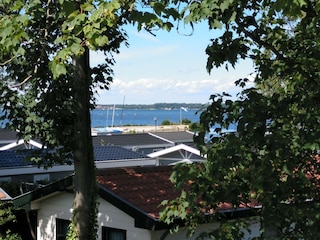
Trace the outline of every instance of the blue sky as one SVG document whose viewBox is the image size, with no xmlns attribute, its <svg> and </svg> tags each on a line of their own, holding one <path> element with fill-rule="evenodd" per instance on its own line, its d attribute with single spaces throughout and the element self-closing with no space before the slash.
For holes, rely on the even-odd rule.
<svg viewBox="0 0 320 240">
<path fill-rule="evenodd" d="M 139 32 L 133 27 L 127 27 L 129 47 L 122 46 L 119 54 L 115 56 L 116 62 L 114 69 L 114 81 L 108 91 L 99 91 L 98 104 L 121 104 L 125 98 L 125 104 L 181 103 L 207 103 L 211 94 L 218 93 L 225 91 L 231 93 L 239 92 L 239 88 L 234 87 L 234 81 L 240 78 L 246 77 L 253 72 L 252 62 L 248 61 L 239 62 L 234 70 L 230 67 L 228 72 L 224 67 L 217 69 L 213 69 L 210 75 L 206 70 L 206 65 L 207 57 L 205 53 L 206 46 L 210 43 L 210 39 L 219 35 L 219 32 L 209 31 L 207 25 L 204 23 L 196 26 L 192 36 L 187 36 L 183 34 L 191 34 L 191 29 L 181 27 L 179 34 L 174 28 L 171 32 L 161 31 L 155 31 L 156 37 L 144 31 Z M 104 60 L 100 53 L 91 53 L 91 65 L 94 65 Z"/>
</svg>

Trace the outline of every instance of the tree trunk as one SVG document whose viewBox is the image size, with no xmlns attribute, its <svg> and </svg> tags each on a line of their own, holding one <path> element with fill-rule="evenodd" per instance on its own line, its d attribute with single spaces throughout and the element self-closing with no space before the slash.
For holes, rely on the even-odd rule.
<svg viewBox="0 0 320 240">
<path fill-rule="evenodd" d="M 89 71 L 89 51 L 86 47 L 85 53 L 74 60 L 75 71 L 74 82 L 75 112 L 76 118 L 74 128 L 74 186 L 75 196 L 73 206 L 73 224 L 77 239 L 81 240 L 96 239 L 96 233 L 92 233 L 95 229 L 92 224 L 95 222 L 95 198 L 96 190 L 95 167 L 91 134 L 90 100 L 90 90 L 89 86 L 91 81 Z"/>
</svg>

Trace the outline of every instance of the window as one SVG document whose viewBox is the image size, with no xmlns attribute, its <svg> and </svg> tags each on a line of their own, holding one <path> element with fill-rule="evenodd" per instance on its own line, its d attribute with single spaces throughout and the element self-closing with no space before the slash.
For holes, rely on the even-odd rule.
<svg viewBox="0 0 320 240">
<path fill-rule="evenodd" d="M 11 182 L 11 177 L 0 177 L 0 182 L 2 183 L 4 183 L 9 182 L 7 183 Z"/>
<path fill-rule="evenodd" d="M 45 183 L 49 181 L 50 179 L 50 175 L 48 174 L 38 174 L 34 175 L 34 180 L 33 178 L 34 183 Z"/>
<path fill-rule="evenodd" d="M 65 240 L 66 238 L 66 234 L 67 236 L 68 229 L 70 222 L 69 220 L 60 219 L 56 219 L 56 240 Z"/>
<path fill-rule="evenodd" d="M 119 229 L 106 227 L 102 227 L 102 240 L 126 240 L 126 230 Z"/>
<path fill-rule="evenodd" d="M 266 239 L 274 240 L 275 239 L 279 239 L 279 231 L 276 227 L 272 226 L 265 226 L 265 230 L 264 228 L 265 232 L 263 234 L 263 238 Z"/>
</svg>

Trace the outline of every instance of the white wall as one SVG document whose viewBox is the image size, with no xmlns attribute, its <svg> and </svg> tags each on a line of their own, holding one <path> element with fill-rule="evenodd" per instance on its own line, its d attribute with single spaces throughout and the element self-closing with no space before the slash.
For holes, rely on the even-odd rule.
<svg viewBox="0 0 320 240">
<path fill-rule="evenodd" d="M 31 209 L 38 209 L 38 213 L 37 215 L 38 219 L 37 228 L 37 240 L 56 240 L 56 218 L 70 220 L 72 211 L 73 194 L 67 193 L 58 193 L 60 194 L 53 195 L 44 199 L 40 201 L 33 202 L 31 205 Z"/>
<path fill-rule="evenodd" d="M 56 240 L 56 229 L 55 231 L 56 218 L 70 220 L 72 213 L 73 194 L 64 192 L 49 196 L 42 200 L 33 202 L 31 206 L 32 209 L 38 209 L 38 221 L 37 232 L 38 240 Z M 127 240 L 159 240 L 162 235 L 165 231 L 158 231 L 154 232 L 149 230 L 134 227 L 134 219 L 125 213 L 118 209 L 108 202 L 100 198 L 99 199 L 100 203 L 99 208 L 98 223 L 100 227 L 98 233 L 100 237 L 97 239 L 101 239 L 102 227 L 103 226 L 127 230 Z M 186 231 L 181 231 L 174 234 L 168 234 L 164 240 L 194 240 L 199 233 L 204 231 L 208 231 L 208 229 L 216 229 L 219 224 L 204 224 L 198 228 L 195 235 L 189 238 L 186 237 Z M 259 221 L 253 217 L 251 220 L 251 233 L 250 237 L 259 236 Z M 249 234 L 247 231 L 244 239 L 248 239 Z"/>
<path fill-rule="evenodd" d="M 33 202 L 32 209 L 38 209 L 38 218 L 37 235 L 39 240 L 56 240 L 56 232 L 55 228 L 56 218 L 70 220 L 72 215 L 72 204 L 74 195 L 70 193 L 60 193 L 44 199 L 40 201 Z M 151 231 L 134 227 L 134 219 L 128 215 L 102 199 L 98 199 L 100 200 L 99 210 L 98 221 L 99 226 L 101 226 L 98 231 L 99 237 L 98 239 L 101 239 L 102 227 L 103 226 L 127 230 L 127 240 L 151 240 Z"/>
<path fill-rule="evenodd" d="M 151 240 L 151 231 L 139 228 L 135 228 L 134 223 L 134 219 L 125 213 L 118 209 L 108 202 L 100 199 L 99 213 L 98 220 L 100 226 L 103 226 L 127 230 L 127 240 Z M 101 239 L 101 228 L 99 231 L 99 239 Z"/>
<path fill-rule="evenodd" d="M 195 240 L 198 235 L 202 232 L 205 232 L 216 229 L 219 227 L 219 223 L 213 223 L 211 224 L 204 224 L 198 227 L 196 230 L 194 235 L 190 237 L 187 237 L 187 232 L 182 228 L 176 233 L 170 234 L 170 233 L 163 239 L 166 240 Z M 250 219 L 249 219 L 251 227 L 250 229 L 251 231 L 251 235 L 248 231 L 244 231 L 245 235 L 243 239 L 244 240 L 251 238 L 260 236 L 259 233 L 260 227 L 260 223 L 257 218 L 252 218 Z M 159 240 L 164 231 L 158 231 L 154 233 L 152 240 Z"/>
</svg>

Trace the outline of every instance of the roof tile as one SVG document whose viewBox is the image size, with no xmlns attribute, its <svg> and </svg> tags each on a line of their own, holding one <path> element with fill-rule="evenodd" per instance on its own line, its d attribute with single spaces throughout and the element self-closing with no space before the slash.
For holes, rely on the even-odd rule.
<svg viewBox="0 0 320 240">
<path fill-rule="evenodd" d="M 129 150 L 119 146 L 104 146 L 102 147 L 94 147 L 94 153 L 96 161 L 103 161 L 114 160 L 135 159 L 150 158 L 143 154 Z M 29 161 L 25 161 L 25 158 L 30 155 L 35 150 L 27 149 L 22 151 L 8 150 L 0 151 L 0 168 L 6 168 L 21 167 L 26 166 L 37 165 L 37 164 Z"/>
<path fill-rule="evenodd" d="M 165 199 L 169 200 L 173 199 L 179 195 L 178 192 L 174 191 L 173 185 L 169 179 L 172 172 L 172 167 L 168 166 L 160 166 L 158 167 L 145 167 L 129 168 L 107 169 L 102 170 L 98 172 L 97 180 L 99 184 L 112 191 L 119 196 L 137 207 L 153 217 L 159 217 L 159 210 L 160 212 L 159 204 Z"/>
<path fill-rule="evenodd" d="M 17 141 L 18 137 L 17 138 L 17 133 L 18 132 L 7 129 L 5 129 L 0 127 L 0 142 L 6 142 L 6 143 L 8 142 Z"/>
<path fill-rule="evenodd" d="M 92 136 L 94 146 L 105 146 L 109 145 L 126 146 L 148 145 L 165 144 L 169 144 L 170 142 L 158 138 L 150 135 L 151 134 L 145 133 L 140 133 L 136 134 L 124 134 L 106 135 Z"/>
<path fill-rule="evenodd" d="M 0 151 L 0 168 L 13 167 L 27 166 L 32 165 L 36 165 L 36 164 L 29 162 L 25 161 L 24 159 L 28 156 L 27 151 L 18 151 L 7 150 L 3 151 Z"/>
<path fill-rule="evenodd" d="M 95 146 L 94 149 L 95 160 L 98 161 L 115 160 L 130 159 L 134 159 L 149 158 L 149 157 L 143 154 L 126 149 L 120 146 Z"/>
<path fill-rule="evenodd" d="M 169 140 L 174 142 L 177 143 L 185 142 L 185 143 L 189 142 L 193 142 L 194 133 L 189 131 L 175 131 L 173 132 L 156 132 L 152 133 L 153 135 Z"/>
</svg>

